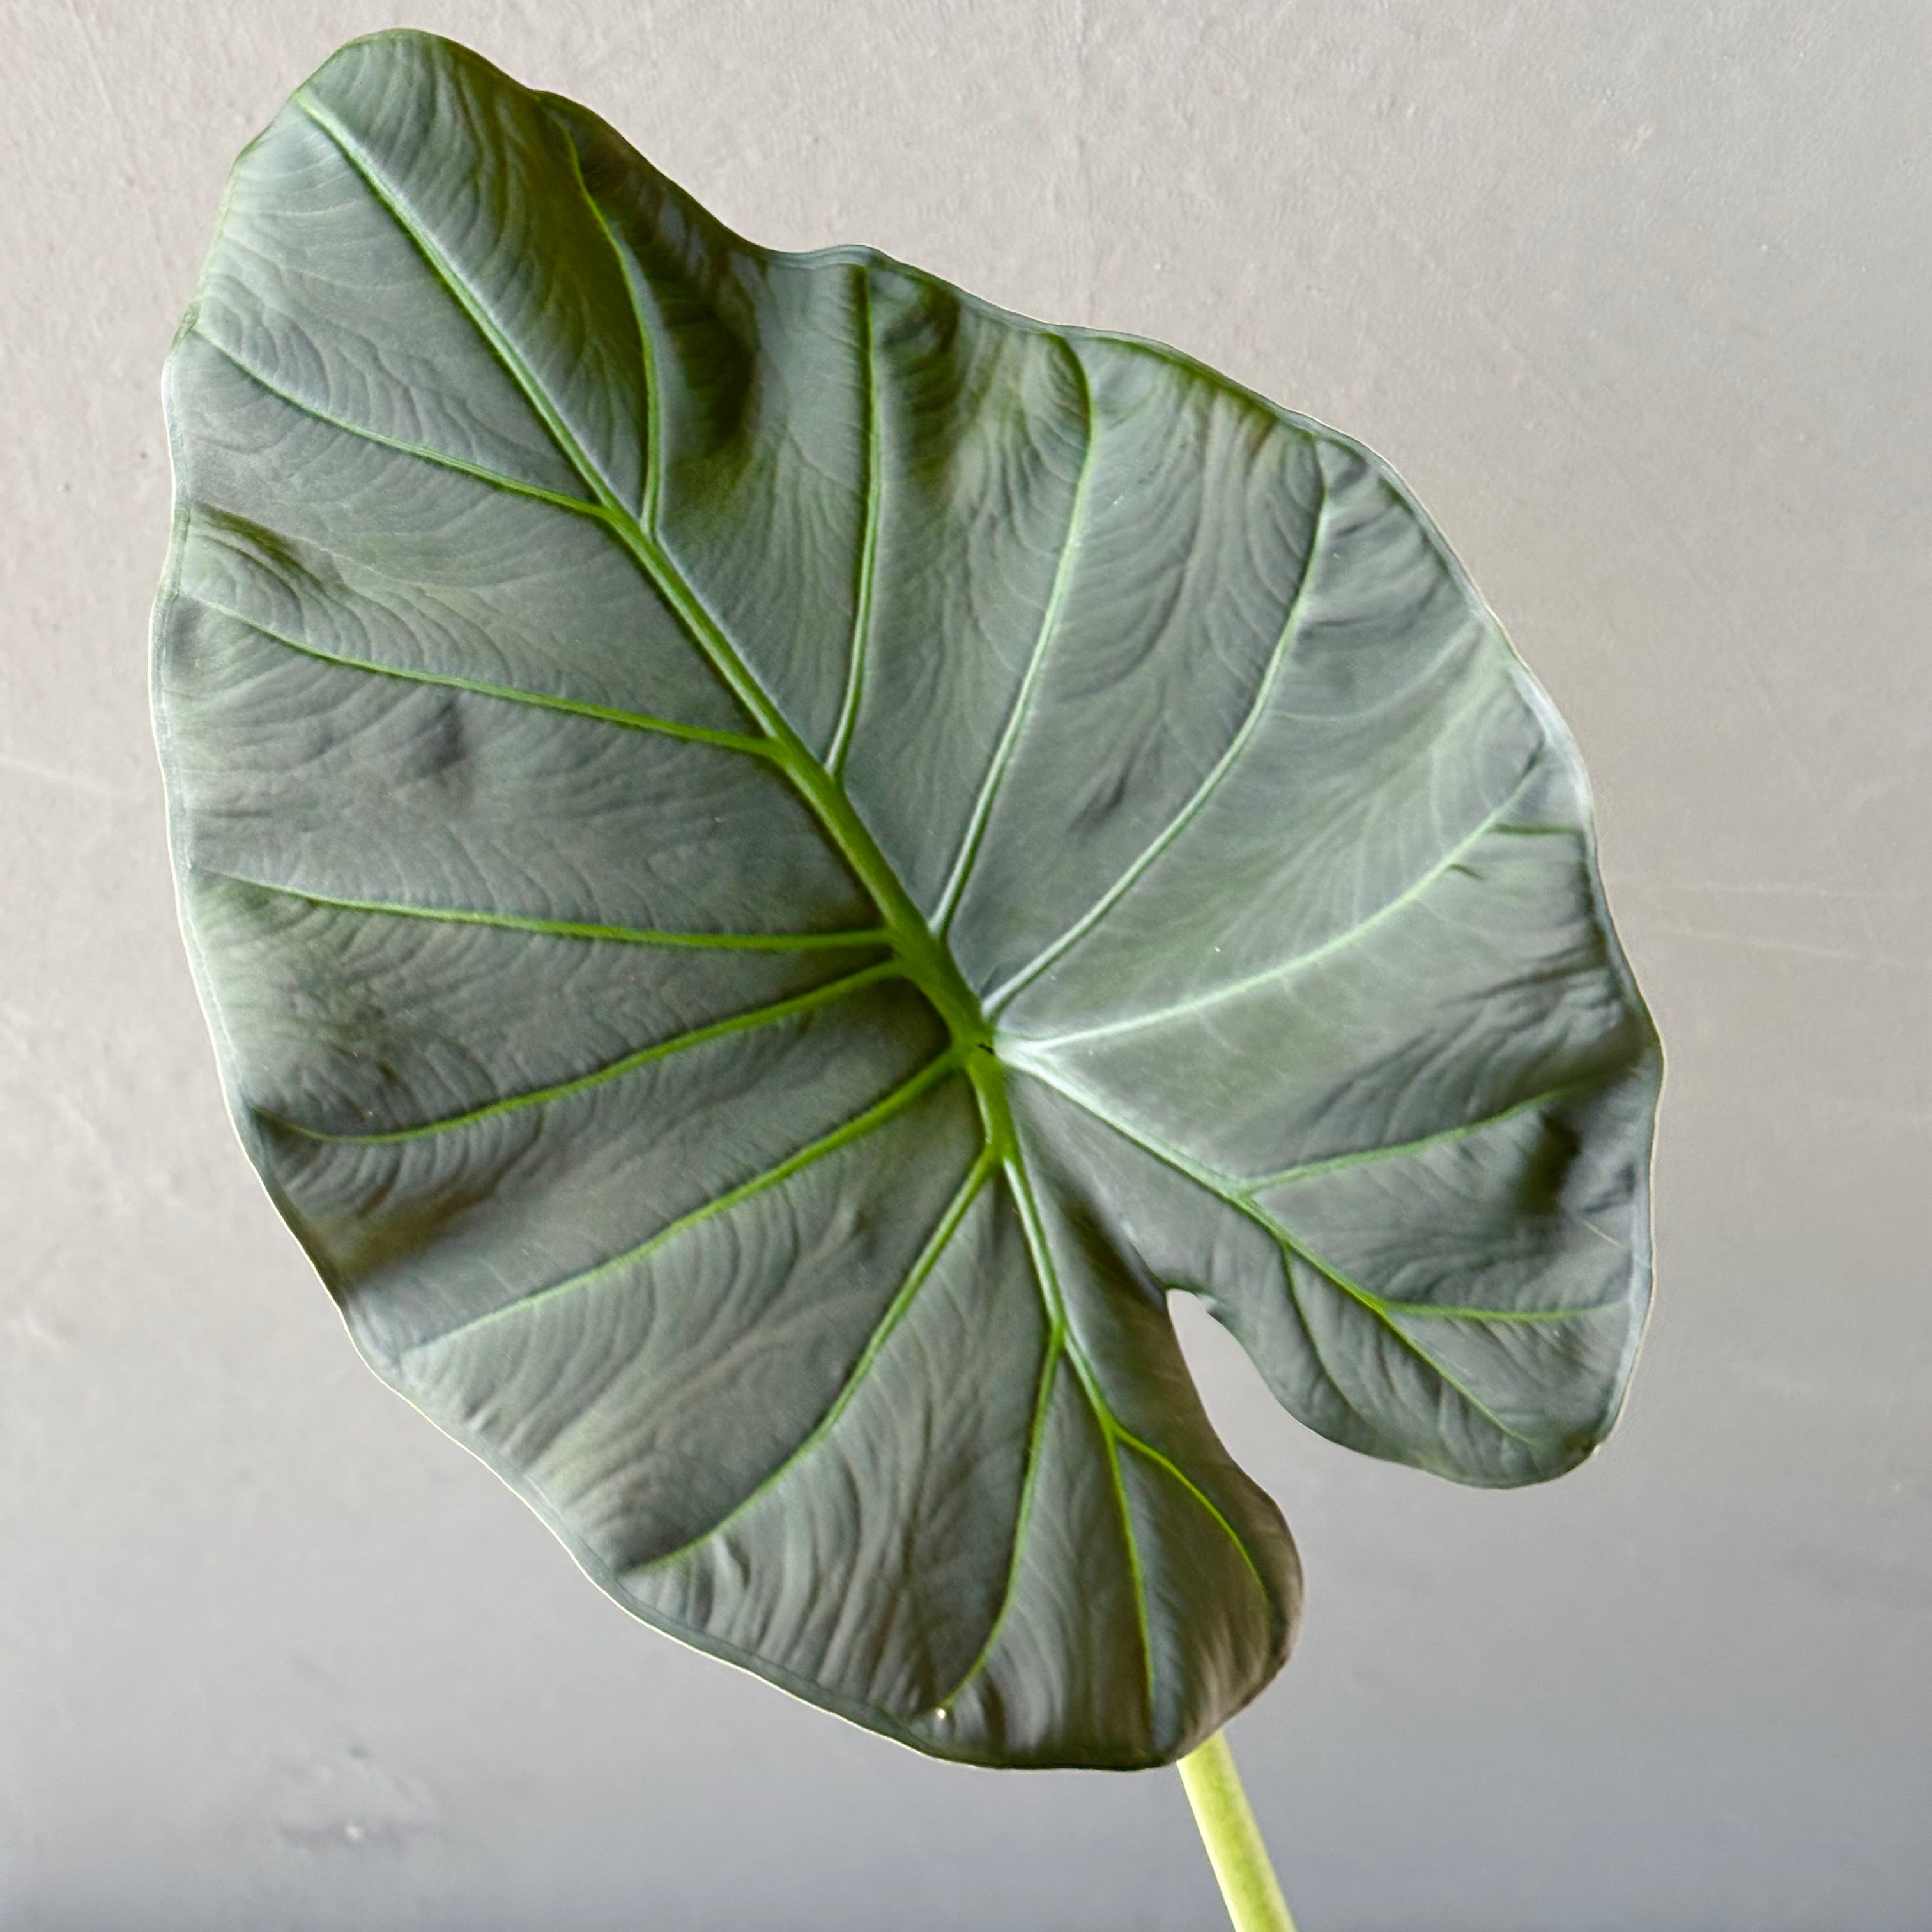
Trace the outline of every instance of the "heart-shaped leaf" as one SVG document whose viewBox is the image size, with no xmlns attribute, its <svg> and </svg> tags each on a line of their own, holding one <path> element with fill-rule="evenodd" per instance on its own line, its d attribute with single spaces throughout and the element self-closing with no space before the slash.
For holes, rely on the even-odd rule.
<svg viewBox="0 0 1932 1932">
<path fill-rule="evenodd" d="M 1580 769 L 1565 735 L 1423 514 L 1372 455 L 1160 347 L 1021 320 L 867 250 L 778 255 L 733 237 L 581 108 L 527 92 L 447 42 L 400 33 L 352 44 L 304 87 L 240 161 L 166 380 L 179 510 L 157 628 L 156 698 L 186 928 L 243 1138 L 378 1372 L 519 1489 L 610 1593 L 644 1619 L 922 1750 L 988 1763 L 1138 1766 L 1178 1755 L 1256 1694 L 1284 1659 L 1298 1612 L 1297 1560 L 1278 1513 L 1220 1447 L 1175 1346 L 1164 1292 L 1202 1295 L 1292 1412 L 1337 1442 L 1478 1484 L 1538 1480 L 1577 1462 L 1615 1415 L 1645 1306 L 1653 1036 L 1603 914 Z"/>
</svg>

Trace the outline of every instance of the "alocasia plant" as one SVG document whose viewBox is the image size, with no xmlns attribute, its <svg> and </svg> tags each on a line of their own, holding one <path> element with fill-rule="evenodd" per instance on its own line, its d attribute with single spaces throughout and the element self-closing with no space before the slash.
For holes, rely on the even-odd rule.
<svg viewBox="0 0 1932 1932">
<path fill-rule="evenodd" d="M 1580 770 L 1568 737 L 1423 513 L 1367 451 L 1154 344 L 1022 320 L 868 250 L 776 254 L 731 235 L 582 107 L 526 90 L 448 42 L 398 32 L 343 49 L 242 155 L 166 377 L 178 510 L 156 628 L 155 698 L 185 928 L 242 1138 L 377 1372 L 518 1487 L 607 1592 L 646 1621 L 922 1751 L 993 1766 L 1145 1766 L 1189 1753 L 1267 1684 L 1288 1652 L 1300 1582 L 1281 1517 L 1218 1444 L 1176 1347 L 1165 1295 L 1201 1296 L 1294 1414 L 1337 1442 L 1478 1484 L 1538 1481 L 1581 1460 L 1614 1419 L 1645 1312 L 1654 1039 L 1604 914 Z"/>
</svg>

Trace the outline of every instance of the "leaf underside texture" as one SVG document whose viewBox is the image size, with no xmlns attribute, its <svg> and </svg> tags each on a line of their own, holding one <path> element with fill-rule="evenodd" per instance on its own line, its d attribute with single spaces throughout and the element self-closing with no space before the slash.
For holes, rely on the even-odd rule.
<svg viewBox="0 0 1932 1932">
<path fill-rule="evenodd" d="M 583 108 L 527 91 L 451 43 L 396 32 L 343 49 L 243 154 L 166 376 L 178 517 L 156 626 L 155 699 L 185 930 L 244 1141 L 377 1372 L 518 1488 L 614 1598 L 657 1627 L 924 1752 L 991 1765 L 1144 1766 L 1178 1756 L 1256 1695 L 1285 1659 L 1299 1606 L 1298 1561 L 1279 1513 L 1220 1447 L 1176 1347 L 1166 1293 L 1200 1295 L 1291 1412 L 1336 1442 L 1477 1484 L 1538 1481 L 1580 1461 L 1615 1418 L 1646 1305 L 1654 1040 L 1603 911 L 1581 771 L 1566 734 L 1419 508 L 1371 454 L 1155 345 L 1018 319 L 869 250 L 776 254 L 732 236 Z"/>
</svg>

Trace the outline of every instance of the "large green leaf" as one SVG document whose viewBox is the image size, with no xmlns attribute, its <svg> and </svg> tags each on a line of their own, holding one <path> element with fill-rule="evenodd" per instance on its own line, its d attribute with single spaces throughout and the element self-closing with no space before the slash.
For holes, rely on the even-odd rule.
<svg viewBox="0 0 1932 1932">
<path fill-rule="evenodd" d="M 922 1750 L 988 1763 L 1139 1766 L 1179 1754 L 1256 1694 L 1287 1653 L 1300 1586 L 1280 1516 L 1219 1445 L 1175 1346 L 1164 1292 L 1202 1295 L 1293 1413 L 1337 1442 L 1476 1484 L 1520 1484 L 1573 1466 L 1613 1419 L 1646 1305 L 1653 1037 L 1604 915 L 1575 753 L 1426 518 L 1367 452 L 1154 345 L 1023 321 L 868 250 L 776 255 L 732 236 L 580 107 L 528 92 L 448 42 L 397 33 L 344 49 L 243 155 L 166 379 L 179 511 L 157 630 L 156 700 L 187 932 L 246 1145 L 380 1373 L 518 1487 L 608 1591 L 644 1619 Z"/>
</svg>

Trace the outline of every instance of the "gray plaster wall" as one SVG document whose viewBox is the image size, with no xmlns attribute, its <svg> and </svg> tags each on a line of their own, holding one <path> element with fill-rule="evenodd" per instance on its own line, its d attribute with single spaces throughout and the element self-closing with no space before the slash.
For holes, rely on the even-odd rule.
<svg viewBox="0 0 1932 1932">
<path fill-rule="evenodd" d="M 1350 1456 L 1276 1412 L 1232 1344 L 1190 1323 L 1217 1415 L 1298 1532 L 1311 1580 L 1306 1634 L 1275 1688 L 1234 1728 L 1304 1932 L 1906 1932 L 1932 1926 L 1932 1280 L 1928 1280 L 1928 12 L 1916 0 L 0 0 L 0 1924 L 18 1932 L 1028 1932 L 1213 1928 L 1219 1908 L 1171 1774 L 1004 1776 L 940 1767 L 846 1726 L 628 1622 L 505 1490 L 359 1365 L 227 1128 L 176 935 L 146 713 L 145 625 L 168 524 L 157 376 L 230 160 L 286 92 L 343 38 L 401 18 L 469 40 L 521 77 L 586 100 L 736 226 L 800 248 L 861 239 L 916 260 L 999 303 L 1167 340 L 1364 438 L 1419 490 L 1571 721 L 1594 770 L 1613 904 L 1671 1054 L 1658 1164 L 1660 1298 L 1628 1417 L 1595 1461 L 1540 1490 L 1478 1494 Z"/>
</svg>

